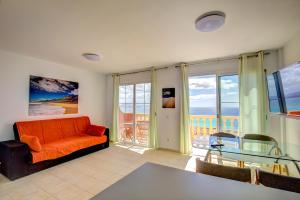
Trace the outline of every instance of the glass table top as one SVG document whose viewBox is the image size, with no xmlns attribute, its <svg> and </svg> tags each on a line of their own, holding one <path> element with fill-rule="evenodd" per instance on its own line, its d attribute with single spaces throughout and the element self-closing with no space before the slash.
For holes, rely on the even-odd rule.
<svg viewBox="0 0 300 200">
<path fill-rule="evenodd" d="M 274 164 L 274 163 L 287 165 L 292 164 L 297 170 L 300 175 L 300 145 L 292 144 L 287 144 L 283 145 L 273 141 L 265 141 L 244 139 L 239 137 L 230 138 L 216 137 L 210 136 L 207 144 L 197 148 L 207 150 L 206 161 L 209 154 L 219 155 L 235 160 L 247 162 L 269 164 Z"/>
</svg>

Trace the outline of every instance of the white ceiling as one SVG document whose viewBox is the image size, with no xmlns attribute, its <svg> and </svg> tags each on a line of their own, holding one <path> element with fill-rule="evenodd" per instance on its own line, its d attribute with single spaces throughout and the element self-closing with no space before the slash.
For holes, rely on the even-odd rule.
<svg viewBox="0 0 300 200">
<path fill-rule="evenodd" d="M 78 67 L 96 70 L 103 73 L 130 71 L 155 65 L 158 66 L 171 64 L 179 62 L 185 62 L 227 56 L 264 49 L 268 49 L 281 47 L 294 35 L 300 31 L 300 0 L 1 0 L 0 7 L 0 49 Z M 219 10 L 226 13 L 226 21 L 224 26 L 216 32 L 206 33 L 197 32 L 194 27 L 194 22 L 197 17 L 208 11 Z M 103 60 L 96 63 L 84 60 L 80 55 L 86 52 L 93 52 L 102 54 Z"/>
</svg>

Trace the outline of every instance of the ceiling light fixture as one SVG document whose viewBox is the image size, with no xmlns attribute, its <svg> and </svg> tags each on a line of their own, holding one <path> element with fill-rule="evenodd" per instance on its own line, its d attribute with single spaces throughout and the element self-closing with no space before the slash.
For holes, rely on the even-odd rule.
<svg viewBox="0 0 300 200">
<path fill-rule="evenodd" d="M 200 17 L 196 19 L 195 24 L 196 29 L 201 32 L 211 32 L 216 30 L 220 28 L 225 22 L 225 13 L 220 11 L 210 11 L 212 12 L 208 12 L 200 16 Z"/>
<path fill-rule="evenodd" d="M 99 60 L 103 57 L 99 55 L 94 53 L 85 53 L 81 55 L 88 60 L 93 61 L 101 61 Z"/>
</svg>

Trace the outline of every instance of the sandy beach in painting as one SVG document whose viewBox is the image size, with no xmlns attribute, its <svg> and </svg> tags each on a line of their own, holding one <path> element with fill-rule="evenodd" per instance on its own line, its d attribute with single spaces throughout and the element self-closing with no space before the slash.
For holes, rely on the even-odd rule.
<svg viewBox="0 0 300 200">
<path fill-rule="evenodd" d="M 30 103 L 29 106 L 29 114 L 30 116 L 49 115 L 53 115 L 70 114 L 74 114 L 78 113 L 78 104 L 66 103 Z"/>
</svg>

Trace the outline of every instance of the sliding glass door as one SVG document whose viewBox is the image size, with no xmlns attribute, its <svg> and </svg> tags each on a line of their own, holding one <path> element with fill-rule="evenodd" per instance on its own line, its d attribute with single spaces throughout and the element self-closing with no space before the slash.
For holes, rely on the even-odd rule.
<svg viewBox="0 0 300 200">
<path fill-rule="evenodd" d="M 119 134 L 120 138 L 118 140 L 124 143 L 133 144 L 144 146 L 148 145 L 149 123 L 150 105 L 151 83 L 139 83 L 141 84 L 122 85 L 120 86 L 119 103 L 120 110 L 119 119 L 119 128 L 120 126 Z"/>
<path fill-rule="evenodd" d="M 222 76 L 214 75 L 207 75 L 203 76 L 189 76 L 190 108 L 190 130 L 193 146 L 200 148 L 208 145 L 209 135 L 221 131 L 234 134 L 238 134 L 239 112 L 239 102 L 238 75 L 226 75 Z"/>
</svg>

